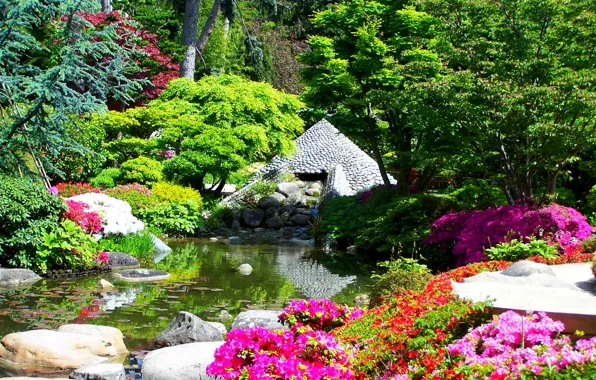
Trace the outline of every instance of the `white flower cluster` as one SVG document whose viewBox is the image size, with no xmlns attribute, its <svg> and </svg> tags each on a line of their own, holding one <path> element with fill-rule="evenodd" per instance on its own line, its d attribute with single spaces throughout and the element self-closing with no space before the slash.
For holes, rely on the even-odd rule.
<svg viewBox="0 0 596 380">
<path fill-rule="evenodd" d="M 131 207 L 127 202 L 99 193 L 85 193 L 69 198 L 70 199 L 82 202 L 89 206 L 89 211 L 93 211 L 98 212 L 102 220 L 102 235 L 117 234 L 126 234 L 138 232 L 144 230 L 144 223 L 140 220 L 133 216 Z"/>
</svg>

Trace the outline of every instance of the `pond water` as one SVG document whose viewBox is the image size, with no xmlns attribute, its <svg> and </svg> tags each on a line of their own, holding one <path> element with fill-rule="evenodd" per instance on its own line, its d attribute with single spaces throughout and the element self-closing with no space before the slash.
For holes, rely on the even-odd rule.
<svg viewBox="0 0 596 380">
<path fill-rule="evenodd" d="M 193 313 L 206 320 L 217 321 L 221 311 L 225 310 L 235 317 L 240 311 L 255 308 L 279 309 L 291 298 L 329 298 L 336 301 L 351 304 L 356 295 L 367 292 L 370 274 L 366 267 L 345 256 L 335 258 L 308 247 L 262 245 L 233 246 L 196 240 L 174 240 L 168 242 L 174 251 L 152 267 L 171 273 L 169 280 L 153 283 L 130 283 L 113 280 L 111 274 L 56 280 L 43 279 L 30 286 L 0 291 L 0 335 L 33 329 L 46 328 L 52 329 L 67 323 L 88 323 L 118 327 L 123 333 L 130 352 L 150 347 L 151 342 L 181 310 Z M 253 272 L 247 276 L 240 274 L 234 270 L 243 262 L 253 266 Z M 116 286 L 115 290 L 105 291 L 98 286 L 99 278 L 105 278 Z"/>
</svg>

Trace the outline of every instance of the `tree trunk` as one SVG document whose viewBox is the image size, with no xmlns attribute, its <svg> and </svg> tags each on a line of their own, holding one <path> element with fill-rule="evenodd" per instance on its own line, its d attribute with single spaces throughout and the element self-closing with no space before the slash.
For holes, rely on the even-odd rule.
<svg viewBox="0 0 596 380">
<path fill-rule="evenodd" d="M 227 180 L 226 177 L 222 177 L 219 184 L 218 185 L 214 192 L 215 197 L 219 197 L 221 194 L 221 193 L 223 190 Z"/>
<path fill-rule="evenodd" d="M 391 189 L 391 184 L 389 178 L 385 169 L 382 156 L 378 146 L 378 142 L 376 132 L 376 123 L 373 119 L 369 123 L 369 127 L 371 134 L 371 146 L 375 160 L 377 163 L 383 182 L 387 189 Z"/>
<path fill-rule="evenodd" d="M 400 128 L 398 145 L 399 165 L 398 194 L 405 196 L 409 195 L 409 181 L 412 169 L 411 151 L 412 149 L 412 134 L 410 130 L 404 127 Z"/>
<path fill-rule="evenodd" d="M 196 44 L 196 49 L 201 53 L 203 52 L 211 34 L 213 31 L 218 17 L 221 10 L 220 0 L 215 0 L 209 16 L 203 28 L 200 36 Z"/>
<path fill-rule="evenodd" d="M 113 12 L 112 11 L 111 0 L 101 0 L 101 11 L 107 13 Z"/>
<path fill-rule="evenodd" d="M 226 17 L 224 20 L 223 33 L 224 37 L 224 41 L 226 41 L 227 42 L 229 34 L 230 24 L 230 20 Z"/>
<path fill-rule="evenodd" d="M 185 0 L 185 9 L 183 21 L 182 41 L 182 45 L 187 47 L 184 58 L 180 65 L 180 77 L 184 77 L 194 79 L 195 66 L 196 60 L 196 49 L 195 51 L 196 36 L 198 28 L 198 12 L 199 0 Z"/>
<path fill-rule="evenodd" d="M 558 172 L 553 172 L 555 173 L 549 173 L 548 180 L 548 182 L 546 190 L 546 194 L 550 196 L 554 196 L 556 193 L 557 182 L 558 176 Z"/>
</svg>

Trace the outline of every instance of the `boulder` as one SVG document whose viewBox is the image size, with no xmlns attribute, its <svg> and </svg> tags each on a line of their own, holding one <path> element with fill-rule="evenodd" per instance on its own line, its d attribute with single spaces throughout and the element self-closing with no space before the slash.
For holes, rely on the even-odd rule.
<svg viewBox="0 0 596 380">
<path fill-rule="evenodd" d="M 233 322 L 231 327 L 232 329 L 239 328 L 245 329 L 257 326 L 273 330 L 274 329 L 284 329 L 284 326 L 280 322 L 278 316 L 281 311 L 265 310 L 248 310 L 240 313 Z"/>
<path fill-rule="evenodd" d="M 243 275 L 249 275 L 252 273 L 253 269 L 251 265 L 246 263 L 242 264 L 237 268 L 237 270 L 238 272 Z"/>
<path fill-rule="evenodd" d="M 231 236 L 225 240 L 225 244 L 228 245 L 238 245 L 242 244 L 242 240 L 240 237 L 236 236 Z"/>
<path fill-rule="evenodd" d="M 169 273 L 157 270 L 151 269 L 139 268 L 137 269 L 128 269 L 122 270 L 118 272 L 113 273 L 113 276 L 118 279 L 130 282 L 142 282 L 159 281 L 167 279 L 171 276 Z"/>
<path fill-rule="evenodd" d="M 183 311 L 181 311 L 168 326 L 165 330 L 158 335 L 156 341 L 172 346 L 196 342 L 210 342 L 223 340 L 223 336 L 219 329 L 204 321 L 196 315 Z"/>
<path fill-rule="evenodd" d="M 277 185 L 276 190 L 276 192 L 280 193 L 289 198 L 293 195 L 302 193 L 301 192 L 300 188 L 296 183 L 292 182 L 285 182 Z"/>
<path fill-rule="evenodd" d="M 294 182 L 296 183 L 296 184 L 299 188 L 303 188 L 307 186 L 306 185 L 305 182 L 299 180 L 299 181 Z"/>
<path fill-rule="evenodd" d="M 316 197 L 320 196 L 320 189 L 316 189 L 310 188 L 306 190 L 305 193 L 307 196 Z"/>
<path fill-rule="evenodd" d="M 322 189 L 322 185 L 323 186 L 321 182 L 314 182 L 307 188 L 320 191 Z"/>
<path fill-rule="evenodd" d="M 154 248 L 156 249 L 157 253 L 157 255 L 166 255 L 172 252 L 172 248 L 171 248 L 161 240 L 157 237 L 155 235 L 151 234 L 151 238 L 154 244 Z"/>
<path fill-rule="evenodd" d="M 100 279 L 98 283 L 98 285 L 104 289 L 110 289 L 114 288 L 114 285 L 109 282 L 108 281 L 104 279 Z"/>
<path fill-rule="evenodd" d="M 117 363 L 102 363 L 100 364 L 92 365 L 80 368 L 74 371 L 70 374 L 69 379 L 82 380 L 126 380 L 126 375 L 123 364 Z"/>
<path fill-rule="evenodd" d="M 218 319 L 224 322 L 225 322 L 230 320 L 234 318 L 233 317 L 227 310 L 221 310 Z"/>
<path fill-rule="evenodd" d="M 296 214 L 297 210 L 297 208 L 291 205 L 286 205 L 281 208 L 280 207 L 279 213 L 282 214 L 287 212 L 288 213 L 291 215 L 292 215 Z"/>
<path fill-rule="evenodd" d="M 290 219 L 291 222 L 297 225 L 304 226 L 309 225 L 310 219 L 310 217 L 306 215 L 301 214 L 297 214 L 293 216 Z"/>
<path fill-rule="evenodd" d="M 116 349 L 118 353 L 127 353 L 128 351 L 124 343 L 122 332 L 116 328 L 108 326 L 83 324 L 67 324 L 59 327 L 57 331 L 59 332 L 79 334 L 96 337 L 97 338 L 102 339 L 110 343 Z"/>
<path fill-rule="evenodd" d="M 32 368 L 44 368 L 56 370 L 74 369 L 106 361 L 121 362 L 125 355 L 118 351 L 117 347 L 109 341 L 97 336 L 41 329 L 9 334 L 0 341 L 0 357 L 2 361 L 2 366 L 21 370 L 25 367 Z"/>
<path fill-rule="evenodd" d="M 468 284 L 473 283 L 482 286 L 487 283 L 493 285 L 503 284 L 504 285 L 512 285 L 519 286 L 521 290 L 525 287 L 531 287 L 554 288 L 563 289 L 581 292 L 582 290 L 574 284 L 566 281 L 562 278 L 545 273 L 538 273 L 527 276 L 518 276 L 518 277 L 503 275 L 502 273 L 494 272 L 482 272 L 474 276 L 464 279 L 464 283 Z"/>
<path fill-rule="evenodd" d="M 144 358 L 142 370 L 142 379 L 145 380 L 214 380 L 216 378 L 206 375 L 206 367 L 214 361 L 214 354 L 216 349 L 221 346 L 224 342 L 206 342 L 192 343 L 159 349 L 151 352 Z"/>
<path fill-rule="evenodd" d="M 354 245 L 347 247 L 346 252 L 347 254 L 352 255 L 356 255 L 358 252 L 358 248 Z"/>
<path fill-rule="evenodd" d="M 259 227 L 263 219 L 264 214 L 263 210 L 246 208 L 244 210 L 242 215 L 245 225 L 252 228 Z"/>
<path fill-rule="evenodd" d="M 282 213 L 280 217 L 281 217 L 282 220 L 285 224 L 285 222 L 289 221 L 289 220 L 291 216 L 292 215 L 288 212 L 283 212 L 285 213 Z"/>
<path fill-rule="evenodd" d="M 140 232 L 145 228 L 144 223 L 133 215 L 131 206 L 125 201 L 117 199 L 101 193 L 86 193 L 67 198 L 69 199 L 85 203 L 89 206 L 88 211 L 93 211 L 97 212 L 101 215 L 102 223 L 102 235 L 115 234 L 126 234 Z"/>
<path fill-rule="evenodd" d="M 305 233 L 298 235 L 298 239 L 303 240 L 310 240 L 311 238 L 309 234 Z"/>
<path fill-rule="evenodd" d="M 238 220 L 233 220 L 231 227 L 233 229 L 240 229 L 241 227 L 240 221 Z"/>
<path fill-rule="evenodd" d="M 28 269 L 12 269 L 0 268 L 0 286 L 15 286 L 26 283 L 31 283 L 36 281 L 42 278 L 34 272 Z"/>
<path fill-rule="evenodd" d="M 520 261 L 513 264 L 509 267 L 501 272 L 502 275 L 514 277 L 525 277 L 530 276 L 536 274 L 545 274 L 549 275 L 556 276 L 555 272 L 548 265 L 534 262 L 530 261 Z"/>
<path fill-rule="evenodd" d="M 128 254 L 119 252 L 108 252 L 108 264 L 114 268 L 125 268 L 125 267 L 129 268 L 136 267 L 140 266 L 139 260 L 132 256 Z"/>
<path fill-rule="evenodd" d="M 280 207 L 285 200 L 286 198 L 285 196 L 279 193 L 274 193 L 274 194 L 260 198 L 258 202 L 258 207 L 261 209 L 265 210 L 272 207 L 276 208 Z"/>
<path fill-rule="evenodd" d="M 219 330 L 224 338 L 227 333 L 227 329 L 225 325 L 223 323 L 219 322 L 206 321 L 208 322 L 205 322 Z"/>
<path fill-rule="evenodd" d="M 280 217 L 278 216 L 274 216 L 266 220 L 266 222 L 265 222 L 268 228 L 277 229 L 281 228 L 284 224 L 284 220 Z"/>
<path fill-rule="evenodd" d="M 268 219 L 275 216 L 278 216 L 278 209 L 273 207 L 269 207 L 265 212 L 265 216 L 264 214 L 265 219 Z"/>
<path fill-rule="evenodd" d="M 307 205 L 307 199 L 305 195 L 300 192 L 292 195 L 287 198 L 286 203 L 289 205 L 291 205 L 299 207 L 303 207 Z"/>
</svg>

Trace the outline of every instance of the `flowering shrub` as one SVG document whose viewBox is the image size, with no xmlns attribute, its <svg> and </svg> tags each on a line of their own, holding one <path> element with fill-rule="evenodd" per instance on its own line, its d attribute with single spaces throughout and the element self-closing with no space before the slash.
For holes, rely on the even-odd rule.
<svg viewBox="0 0 596 380">
<path fill-rule="evenodd" d="M 226 342 L 215 351 L 215 361 L 207 367 L 207 374 L 214 376 L 219 376 L 225 380 L 248 379 L 277 379 L 342 380 L 357 379 L 351 369 L 350 357 L 338 342 L 330 335 L 322 331 L 310 331 L 297 335 L 290 331 L 273 331 L 258 327 L 247 329 L 234 329 L 227 334 Z"/>
<path fill-rule="evenodd" d="M 109 260 L 109 256 L 107 252 L 106 251 L 102 251 L 98 253 L 96 257 L 96 262 L 99 264 L 105 265 L 108 264 Z"/>
<path fill-rule="evenodd" d="M 290 301 L 279 317 L 282 323 L 287 323 L 292 330 L 296 332 L 302 332 L 310 330 L 320 330 L 328 332 L 338 327 L 342 326 L 348 321 L 358 318 L 363 315 L 363 310 L 358 308 L 353 308 L 343 305 L 339 305 L 329 300 L 323 299 L 319 300 L 312 299 L 304 300 Z"/>
<path fill-rule="evenodd" d="M 100 190 L 86 183 L 80 183 L 82 182 L 75 183 L 69 182 L 67 183 L 58 183 L 55 187 L 57 190 L 59 196 L 66 198 L 86 193 L 99 193 Z"/>
<path fill-rule="evenodd" d="M 193 201 L 202 206 L 202 198 L 199 192 L 192 188 L 178 185 L 172 183 L 164 182 L 158 182 L 152 186 L 152 194 L 154 195 L 162 201 L 171 202 L 184 202 L 189 200 Z"/>
<path fill-rule="evenodd" d="M 590 236 L 593 230 L 583 215 L 573 208 L 552 204 L 545 207 L 539 208 L 531 206 L 512 205 L 478 211 L 450 212 L 432 223 L 431 232 L 425 240 L 424 244 L 441 244 L 445 249 L 453 244 L 453 253 L 458 257 L 457 265 L 463 265 L 484 260 L 484 249 L 496 244 L 510 241 L 514 239 L 525 240 L 533 237 L 547 241 L 551 244 L 557 244 L 566 252 L 572 252 L 582 241 Z"/>
<path fill-rule="evenodd" d="M 86 211 L 90 208 L 86 203 L 70 199 L 66 199 L 65 202 L 69 209 L 63 213 L 61 217 L 71 220 L 78 224 L 85 233 L 98 233 L 102 228 L 102 220 L 99 214 L 94 211 Z"/>
<path fill-rule="evenodd" d="M 557 337 L 564 329 L 563 323 L 554 321 L 543 313 L 538 313 L 528 317 L 523 317 L 512 311 L 507 311 L 491 322 L 474 329 L 461 339 L 448 346 L 448 351 L 456 362 L 457 372 L 466 373 L 468 377 L 497 379 L 514 378 L 529 378 L 530 376 L 541 375 L 547 378 L 556 378 L 558 372 L 576 364 L 596 361 L 596 337 L 589 340 L 578 340 L 575 345 L 571 344 L 569 337 Z"/>
</svg>

